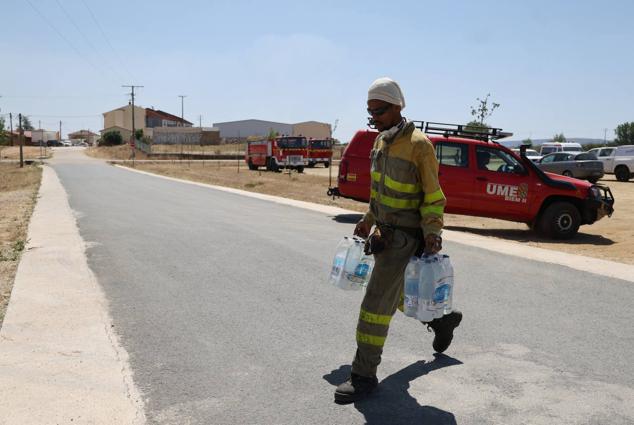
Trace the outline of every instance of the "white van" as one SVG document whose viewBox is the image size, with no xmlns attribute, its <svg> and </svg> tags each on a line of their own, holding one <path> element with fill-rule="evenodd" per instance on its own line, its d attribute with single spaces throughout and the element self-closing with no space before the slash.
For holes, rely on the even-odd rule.
<svg viewBox="0 0 634 425">
<path fill-rule="evenodd" d="M 583 152 L 582 146 L 578 143 L 572 142 L 554 143 L 545 143 L 541 145 L 540 150 L 540 155 L 544 156 L 544 155 L 555 152 Z"/>
</svg>

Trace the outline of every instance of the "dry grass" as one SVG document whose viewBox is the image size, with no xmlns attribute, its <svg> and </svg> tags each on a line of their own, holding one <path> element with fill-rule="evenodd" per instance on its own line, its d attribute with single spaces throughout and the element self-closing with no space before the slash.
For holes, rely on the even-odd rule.
<svg viewBox="0 0 634 425">
<path fill-rule="evenodd" d="M 156 144 L 152 145 L 152 153 L 167 153 L 178 154 L 182 153 L 213 154 L 235 154 L 244 155 L 245 147 L 245 143 L 240 144 L 210 145 L 201 146 L 199 145 L 158 145 Z"/>
<path fill-rule="evenodd" d="M 33 165 L 20 168 L 15 164 L 0 164 L 0 326 L 5 314 L 12 288 L 15 275 L 21 254 L 26 244 L 27 228 L 35 202 L 41 179 L 41 167 Z"/>
<path fill-rule="evenodd" d="M 152 145 L 151 150 L 152 153 L 172 154 L 177 155 L 182 154 L 211 154 L 220 155 L 237 154 L 243 156 L 245 151 L 245 143 L 239 144 L 211 145 L 202 146 L 198 145 Z M 130 148 L 126 145 L 103 147 L 90 147 L 85 152 L 90 156 L 105 159 L 117 159 L 119 160 L 130 159 Z M 333 149 L 333 159 L 337 160 L 340 159 L 345 146 L 335 146 Z M 146 156 L 141 152 L 137 150 L 136 159 L 144 159 Z"/>
<path fill-rule="evenodd" d="M 616 200 L 615 207 L 616 211 L 611 218 L 604 218 L 595 224 L 582 226 L 578 235 L 570 241 L 557 241 L 539 238 L 523 224 L 487 218 L 446 214 L 445 223 L 447 229 L 463 231 L 501 239 L 520 242 L 532 246 L 616 261 L 630 264 L 634 264 L 634 182 L 623 183 L 615 181 L 614 176 L 608 176 L 601 182 L 611 188 Z M 305 174 L 290 174 L 250 171 L 241 162 L 239 174 L 237 170 L 237 162 L 209 162 L 204 166 L 199 163 L 160 163 L 138 164 L 136 168 L 165 175 L 217 185 L 225 186 L 339 207 L 361 212 L 366 210 L 366 204 L 341 198 L 333 200 L 325 195 L 328 185 L 328 170 L 321 168 L 307 169 Z M 332 171 L 336 181 L 336 166 Z"/>
<path fill-rule="evenodd" d="M 107 159 L 126 160 L 131 159 L 131 148 L 126 144 L 122 145 L 116 146 L 90 147 L 84 150 L 85 154 L 92 157 L 103 159 Z M 136 159 L 147 159 L 147 155 L 140 151 L 136 149 L 135 156 Z"/>
<path fill-rule="evenodd" d="M 39 159 L 41 154 L 43 154 L 45 158 L 51 158 L 53 151 L 51 148 L 45 147 L 23 146 L 23 158 L 28 160 Z M 19 160 L 19 146 L 0 146 L 0 159 Z"/>
<path fill-rule="evenodd" d="M 300 174 L 294 172 L 290 174 L 261 171 L 249 171 L 246 167 L 244 161 L 240 161 L 240 169 L 238 173 L 237 161 L 210 161 L 203 164 L 199 162 L 188 164 L 187 160 L 180 163 L 138 163 L 136 168 L 142 170 L 179 178 L 211 184 L 236 188 L 261 193 L 335 206 L 363 212 L 365 208 L 365 204 L 341 198 L 334 201 L 325 195 L 328 188 L 328 178 L 320 175 Z"/>
</svg>

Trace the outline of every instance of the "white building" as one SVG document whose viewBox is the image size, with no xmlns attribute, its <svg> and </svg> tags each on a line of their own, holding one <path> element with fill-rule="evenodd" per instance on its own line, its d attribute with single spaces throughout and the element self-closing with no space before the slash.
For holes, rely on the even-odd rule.
<svg viewBox="0 0 634 425">
<path fill-rule="evenodd" d="M 31 133 L 32 141 L 32 145 L 39 146 L 41 141 L 45 146 L 47 141 L 52 140 L 59 141 L 58 135 L 60 134 L 56 131 L 51 131 L 40 129 L 32 130 Z"/>
</svg>

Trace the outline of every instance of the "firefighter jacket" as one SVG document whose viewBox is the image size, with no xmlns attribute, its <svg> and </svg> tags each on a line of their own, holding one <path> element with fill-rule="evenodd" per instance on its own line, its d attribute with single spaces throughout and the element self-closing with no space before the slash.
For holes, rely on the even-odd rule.
<svg viewBox="0 0 634 425">
<path fill-rule="evenodd" d="M 407 228 L 422 228 L 424 235 L 433 234 L 439 235 L 443 226 L 443 216 L 446 199 L 438 182 L 438 163 L 433 145 L 424 133 L 414 127 L 414 123 L 410 122 L 389 141 L 381 134 L 376 138 L 371 154 L 371 193 L 369 209 L 363 220 L 372 225 L 378 223 Z"/>
</svg>

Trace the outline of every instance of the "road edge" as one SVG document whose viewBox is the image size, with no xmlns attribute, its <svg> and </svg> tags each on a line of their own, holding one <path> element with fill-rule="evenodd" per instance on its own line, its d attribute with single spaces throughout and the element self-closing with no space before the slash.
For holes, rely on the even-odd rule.
<svg viewBox="0 0 634 425">
<path fill-rule="evenodd" d="M 68 196 L 54 169 L 43 165 L 42 180 L 28 230 L 28 243 L 17 270 L 12 294 L 0 335 L 0 395 L 4 412 L 0 422 L 27 424 L 76 422 L 103 424 L 117 423 L 146 424 L 143 400 L 133 380 L 127 352 L 121 345 L 108 311 L 108 303 L 104 293 L 87 262 L 85 241 L 81 238 L 75 216 L 68 202 Z"/>
<path fill-rule="evenodd" d="M 536 261 L 563 266 L 578 270 L 634 283 L 634 266 L 622 263 L 558 251 L 524 245 L 519 242 L 505 241 L 489 237 L 451 230 L 443 230 L 443 236 L 445 240 L 465 245 L 472 246 L 490 251 Z M 227 187 L 192 181 L 153 173 L 115 164 L 111 164 L 115 167 L 133 172 L 164 179 L 213 189 L 235 194 L 318 212 L 334 216 L 345 214 L 361 214 L 357 211 L 335 207 L 253 192 Z"/>
</svg>

